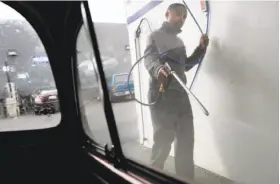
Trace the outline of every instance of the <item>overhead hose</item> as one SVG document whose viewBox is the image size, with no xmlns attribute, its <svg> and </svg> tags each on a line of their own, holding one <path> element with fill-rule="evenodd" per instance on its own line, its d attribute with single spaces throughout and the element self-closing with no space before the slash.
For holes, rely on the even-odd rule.
<svg viewBox="0 0 280 184">
<path fill-rule="evenodd" d="M 138 59 L 133 65 L 130 70 L 128 74 L 127 83 L 128 84 L 130 83 L 130 80 L 131 74 L 136 65 L 140 63 L 142 60 L 151 55 L 157 55 L 160 57 L 159 58 L 164 55 L 165 56 L 169 57 L 169 58 L 177 63 L 178 64 L 187 65 L 189 64 L 182 63 L 167 55 L 167 54 L 170 50 L 167 51 L 163 53 L 148 53 Z M 162 84 L 159 89 L 158 94 L 155 101 L 150 103 L 144 103 L 139 100 L 135 98 L 135 96 L 136 95 L 132 95 L 133 93 L 129 85 L 128 85 L 128 89 L 131 95 L 132 96 L 134 96 L 134 99 L 136 101 L 140 104 L 146 106 L 151 106 L 155 105 L 162 96 L 163 91 L 164 92 Z M 191 15 L 200 32 L 202 35 L 204 34 L 201 27 L 192 13 L 190 9 L 184 0 L 183 1 L 183 2 L 186 7 L 188 11 Z M 201 66 L 202 61 L 205 55 L 204 53 L 199 59 L 198 66 L 191 84 L 190 88 L 190 90 L 192 86 L 197 77 L 199 70 Z M 206 30 L 205 34 L 207 35 L 208 34 L 209 26 L 209 4 L 207 0 L 205 1 L 206 5 L 206 10 L 207 8 L 206 15 L 207 19 Z M 145 20 L 147 23 L 149 27 L 150 31 L 152 31 L 151 27 L 148 20 L 145 18 L 143 18 L 140 22 L 137 28 L 136 33 L 136 37 L 139 37 L 141 31 L 140 27 L 143 21 Z M 178 48 L 174 48 L 171 50 L 176 49 Z"/>
<path fill-rule="evenodd" d="M 206 29 L 205 34 L 208 35 L 210 22 L 210 12 L 209 1 L 207 0 L 205 0 L 205 7 L 206 5 L 205 9 L 207 22 L 206 25 Z M 190 86 L 190 90 L 191 89 L 194 83 L 197 78 L 202 62 L 204 58 L 205 54 L 203 54 L 199 59 L 198 66 L 192 81 Z M 193 19 L 199 30 L 202 35 L 204 34 L 201 27 L 192 13 L 190 9 L 187 5 L 185 1 L 183 0 L 183 2 Z"/>
</svg>

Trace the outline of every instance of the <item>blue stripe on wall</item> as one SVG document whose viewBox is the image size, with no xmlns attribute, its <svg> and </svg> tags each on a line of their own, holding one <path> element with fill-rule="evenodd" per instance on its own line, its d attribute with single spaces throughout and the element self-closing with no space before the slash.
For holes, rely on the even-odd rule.
<svg viewBox="0 0 280 184">
<path fill-rule="evenodd" d="M 136 12 L 136 13 L 131 16 L 127 18 L 127 24 L 131 24 L 132 23 L 138 19 L 152 9 L 164 1 L 162 0 L 153 0 L 151 1 L 142 8 Z"/>
</svg>

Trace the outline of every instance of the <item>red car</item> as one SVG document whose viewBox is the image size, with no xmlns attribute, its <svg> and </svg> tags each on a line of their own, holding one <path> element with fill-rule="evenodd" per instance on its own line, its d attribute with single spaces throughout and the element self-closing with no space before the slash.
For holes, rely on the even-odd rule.
<svg viewBox="0 0 280 184">
<path fill-rule="evenodd" d="M 46 87 L 36 90 L 35 94 L 33 95 L 34 101 L 34 112 L 36 115 L 45 114 L 49 114 L 59 112 L 59 101 L 57 93 L 57 90 L 55 86 L 50 86 L 52 87 Z"/>
</svg>

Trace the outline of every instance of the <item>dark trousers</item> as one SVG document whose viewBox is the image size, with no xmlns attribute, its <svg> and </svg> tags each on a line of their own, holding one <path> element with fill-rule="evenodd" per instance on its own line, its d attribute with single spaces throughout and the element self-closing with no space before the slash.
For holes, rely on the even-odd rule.
<svg viewBox="0 0 280 184">
<path fill-rule="evenodd" d="M 152 121 L 154 132 L 153 138 L 154 142 L 152 149 L 152 157 L 151 155 L 152 166 L 160 169 L 164 169 L 164 164 L 166 160 L 169 155 L 171 149 L 171 145 L 175 140 L 175 170 L 177 175 L 182 178 L 190 180 L 194 180 L 194 164 L 193 157 L 194 141 L 194 137 L 193 116 L 191 106 L 189 99 L 186 93 L 166 92 L 158 103 L 150 108 L 151 112 Z"/>
</svg>

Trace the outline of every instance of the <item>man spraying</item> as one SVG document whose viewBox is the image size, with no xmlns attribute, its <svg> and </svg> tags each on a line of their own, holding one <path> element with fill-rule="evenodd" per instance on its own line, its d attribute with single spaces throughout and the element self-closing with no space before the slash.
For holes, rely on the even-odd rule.
<svg viewBox="0 0 280 184">
<path fill-rule="evenodd" d="M 194 178 L 194 163 L 193 159 L 194 137 L 193 114 L 189 98 L 185 91 L 176 80 L 174 80 L 170 74 L 170 70 L 166 67 L 164 63 L 167 62 L 185 84 L 187 82 L 186 77 L 184 72 L 189 70 L 199 62 L 199 58 L 205 53 L 209 40 L 207 35 L 203 35 L 200 39 L 199 45 L 191 56 L 187 57 L 183 41 L 177 36 L 181 31 L 181 29 L 187 17 L 187 9 L 183 4 L 175 3 L 169 6 L 165 15 L 166 16 L 166 20 L 159 29 L 151 33 L 151 34 L 148 38 L 145 54 L 157 52 L 163 53 L 168 51 L 165 57 L 159 57 L 155 55 L 148 56 L 145 60 L 145 66 L 152 78 L 150 82 L 150 88 L 148 96 L 149 101 L 154 101 L 157 97 L 160 86 L 163 86 L 165 91 L 162 95 L 160 101 L 150 108 L 154 132 L 153 136 L 154 142 L 152 149 L 152 154 L 151 158 L 152 164 L 155 168 L 163 169 L 166 160 L 170 152 L 173 141 L 176 140 L 175 145 L 175 168 L 176 174 L 180 177 L 193 180 Z"/>
</svg>

